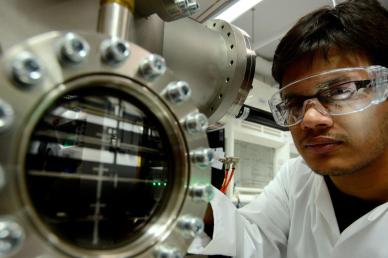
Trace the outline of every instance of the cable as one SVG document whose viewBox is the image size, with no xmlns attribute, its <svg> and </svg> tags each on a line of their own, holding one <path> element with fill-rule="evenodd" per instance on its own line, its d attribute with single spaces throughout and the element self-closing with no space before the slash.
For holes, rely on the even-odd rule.
<svg viewBox="0 0 388 258">
<path fill-rule="evenodd" d="M 226 184 L 225 185 L 221 190 L 221 192 L 225 193 L 226 192 L 231 181 L 234 175 L 235 169 L 233 165 L 231 172 L 231 173 L 228 179 Z"/>
<path fill-rule="evenodd" d="M 226 166 L 225 164 L 225 173 L 222 185 L 220 189 L 220 191 L 224 193 L 224 189 L 228 180 L 229 169 L 227 164 Z"/>
</svg>

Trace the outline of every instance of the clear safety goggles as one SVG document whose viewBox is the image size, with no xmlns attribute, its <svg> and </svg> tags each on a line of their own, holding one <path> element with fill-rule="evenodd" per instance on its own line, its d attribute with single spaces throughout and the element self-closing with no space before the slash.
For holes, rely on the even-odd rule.
<svg viewBox="0 0 388 258">
<path fill-rule="evenodd" d="M 344 68 L 332 70 L 313 75 L 291 83 L 285 86 L 274 94 L 269 101 L 269 105 L 275 120 L 278 125 L 285 127 L 290 127 L 297 124 L 302 121 L 305 113 L 309 108 L 313 107 L 322 114 L 331 116 L 348 114 L 361 111 L 373 105 L 378 104 L 386 100 L 388 96 L 388 69 L 381 66 L 370 66 L 368 67 L 360 67 Z"/>
</svg>

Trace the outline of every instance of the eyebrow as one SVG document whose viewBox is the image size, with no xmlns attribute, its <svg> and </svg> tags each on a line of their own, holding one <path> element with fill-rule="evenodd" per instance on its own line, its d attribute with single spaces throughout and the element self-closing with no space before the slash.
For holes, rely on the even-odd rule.
<svg viewBox="0 0 388 258">
<path fill-rule="evenodd" d="M 340 77 L 338 78 L 334 78 L 336 79 L 329 80 L 317 85 L 318 92 L 324 89 L 326 89 L 330 86 L 334 84 L 341 83 L 339 82 L 343 82 L 347 79 L 351 79 L 350 78 L 344 77 Z"/>
<path fill-rule="evenodd" d="M 348 77 L 342 76 L 343 77 L 338 77 L 331 80 L 328 80 L 321 83 L 315 86 L 317 90 L 317 92 L 319 92 L 328 88 L 330 85 L 342 82 L 347 79 L 349 79 Z M 285 95 L 281 95 L 282 99 L 303 98 L 301 99 L 308 97 L 312 97 L 316 95 L 316 93 L 312 95 L 303 95 L 292 93 L 287 93 L 287 92 L 283 94 Z"/>
</svg>

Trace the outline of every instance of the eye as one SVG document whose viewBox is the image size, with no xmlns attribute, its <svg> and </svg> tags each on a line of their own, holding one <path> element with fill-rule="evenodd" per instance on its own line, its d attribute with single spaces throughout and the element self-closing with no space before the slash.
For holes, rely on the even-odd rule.
<svg viewBox="0 0 388 258">
<path fill-rule="evenodd" d="M 340 100 L 346 100 L 352 97 L 357 90 L 357 86 L 356 86 L 355 82 L 345 82 L 347 83 L 343 83 L 332 86 L 328 89 L 320 92 L 319 96 L 324 98 L 324 99 L 337 101 Z"/>
<path fill-rule="evenodd" d="M 284 105 L 285 109 L 287 110 L 290 115 L 296 114 L 297 113 L 302 109 L 303 105 L 305 99 L 303 98 L 294 97 L 285 100 Z"/>
</svg>

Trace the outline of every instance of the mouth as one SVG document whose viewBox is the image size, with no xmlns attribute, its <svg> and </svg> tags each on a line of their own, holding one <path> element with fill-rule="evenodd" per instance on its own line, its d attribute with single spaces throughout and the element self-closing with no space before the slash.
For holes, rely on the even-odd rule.
<svg viewBox="0 0 388 258">
<path fill-rule="evenodd" d="M 303 143 L 304 148 L 308 151 L 317 154 L 327 154 L 336 150 L 343 142 L 329 137 L 328 137 L 319 136 L 308 139 L 306 139 Z"/>
</svg>

